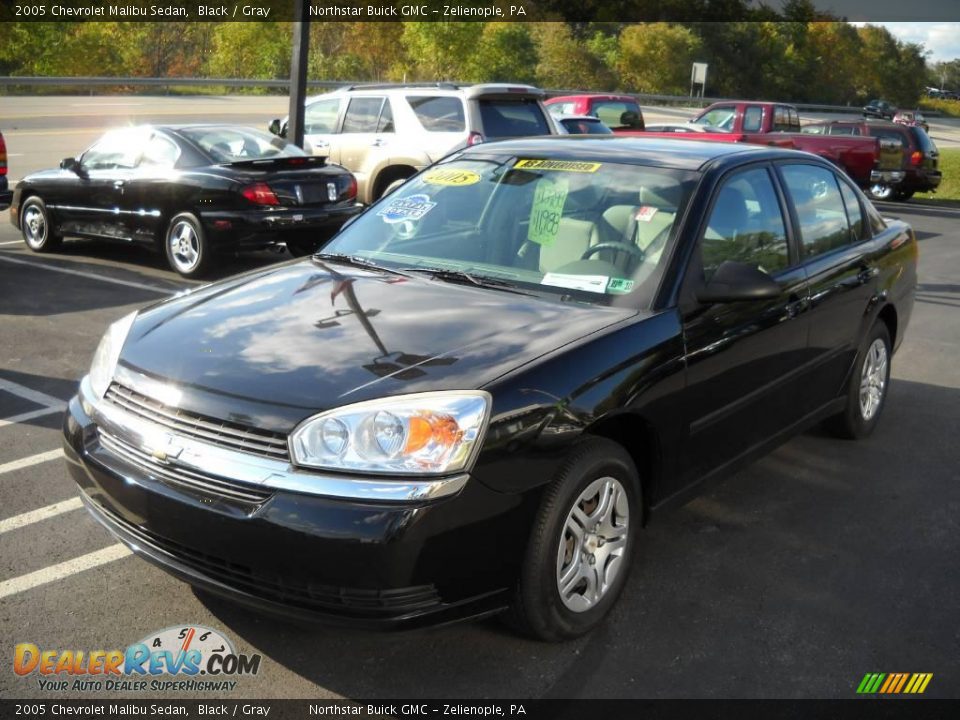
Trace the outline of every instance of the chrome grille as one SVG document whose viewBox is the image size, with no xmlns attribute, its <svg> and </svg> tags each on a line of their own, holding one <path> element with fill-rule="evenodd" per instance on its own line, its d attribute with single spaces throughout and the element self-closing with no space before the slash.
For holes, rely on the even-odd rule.
<svg viewBox="0 0 960 720">
<path fill-rule="evenodd" d="M 101 429 L 99 435 L 101 446 L 115 456 L 167 484 L 189 489 L 203 494 L 240 502 L 260 504 L 270 497 L 272 490 L 209 475 L 178 466 L 163 464 L 149 454 L 112 435 L 105 432 Z"/>
<path fill-rule="evenodd" d="M 105 399 L 144 419 L 171 429 L 184 436 L 198 439 L 218 446 L 284 461 L 288 461 L 287 439 L 284 435 L 206 417 L 170 407 L 117 383 L 112 383 L 105 395 Z"/>
</svg>

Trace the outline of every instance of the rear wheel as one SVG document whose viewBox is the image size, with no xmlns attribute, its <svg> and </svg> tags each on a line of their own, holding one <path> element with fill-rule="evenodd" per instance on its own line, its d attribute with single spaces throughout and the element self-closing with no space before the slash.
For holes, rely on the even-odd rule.
<svg viewBox="0 0 960 720">
<path fill-rule="evenodd" d="M 846 439 L 861 439 L 871 434 L 876 427 L 886 399 L 890 373 L 891 342 L 888 328 L 882 320 L 875 323 L 856 361 L 847 394 L 847 403 L 844 411 L 827 420 L 827 427 L 835 434 Z"/>
<path fill-rule="evenodd" d="M 212 251 L 202 226 L 197 218 L 192 213 L 181 213 L 172 218 L 168 226 L 164 245 L 167 258 L 171 268 L 183 276 L 190 278 L 201 276 L 207 269 L 211 260 Z"/>
<path fill-rule="evenodd" d="M 636 536 L 641 520 L 641 504 L 637 472 L 630 457 L 620 445 L 602 438 L 591 438 L 578 445 L 559 474 L 545 492 L 527 550 L 514 601 L 506 618 L 516 629 L 543 640 L 558 641 L 573 638 L 588 632 L 600 623 L 616 602 L 627 580 Z"/>
<path fill-rule="evenodd" d="M 40 253 L 53 251 L 62 244 L 62 237 L 55 233 L 46 205 L 39 196 L 31 196 L 22 204 L 20 212 L 20 228 L 25 242 L 32 251 Z"/>
<path fill-rule="evenodd" d="M 894 199 L 898 201 L 906 201 L 913 197 L 915 191 L 897 190 L 894 193 Z"/>
<path fill-rule="evenodd" d="M 894 189 L 889 185 L 881 183 L 877 183 L 870 186 L 868 192 L 871 199 L 883 201 L 891 199 L 894 195 Z"/>
</svg>

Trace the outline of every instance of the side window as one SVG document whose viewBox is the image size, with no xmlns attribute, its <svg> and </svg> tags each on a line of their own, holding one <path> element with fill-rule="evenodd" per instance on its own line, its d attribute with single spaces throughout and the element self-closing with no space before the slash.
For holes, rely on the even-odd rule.
<svg viewBox="0 0 960 720">
<path fill-rule="evenodd" d="M 377 133 L 391 133 L 395 131 L 392 109 L 389 98 L 384 100 L 377 127 Z"/>
<path fill-rule="evenodd" d="M 98 142 L 84 153 L 81 159 L 81 165 L 88 170 L 119 169 L 132 169 L 137 165 L 146 137 L 142 130 L 118 130 L 109 132 Z"/>
<path fill-rule="evenodd" d="M 158 135 L 154 135 L 146 145 L 139 163 L 140 167 L 150 167 L 164 169 L 173 168 L 180 154 L 180 150 L 173 142 L 162 136 Z"/>
<path fill-rule="evenodd" d="M 405 99 L 414 112 L 418 120 L 425 130 L 432 132 L 462 132 L 465 128 L 465 116 L 463 102 L 459 97 L 447 96 L 410 96 Z M 572 103 L 563 103 L 558 107 L 572 107 Z M 557 114 L 556 106 L 550 106 L 551 112 Z"/>
<path fill-rule="evenodd" d="M 745 111 L 743 119 L 743 130 L 746 132 L 759 132 L 762 126 L 763 108 L 759 106 L 748 106 Z"/>
<path fill-rule="evenodd" d="M 706 280 L 725 261 L 748 263 L 770 274 L 789 266 L 789 259 L 785 225 L 779 202 L 768 169 L 758 168 L 737 173 L 725 181 L 718 193 L 701 244 L 701 254 Z"/>
<path fill-rule="evenodd" d="M 305 120 L 304 124 L 305 134 L 331 134 L 335 132 L 340 105 L 340 98 L 322 100 L 308 105 L 305 110 Z"/>
<path fill-rule="evenodd" d="M 350 100 L 343 123 L 342 133 L 374 133 L 378 131 L 378 125 L 381 111 L 385 98 L 381 97 L 355 97 Z"/>
<path fill-rule="evenodd" d="M 847 214 L 848 223 L 850 228 L 850 242 L 855 243 L 859 242 L 867 237 L 864 227 L 864 219 L 861 205 L 856 194 L 850 186 L 845 181 L 840 181 L 839 184 Z"/>
<path fill-rule="evenodd" d="M 791 130 L 799 129 L 800 123 L 799 116 L 797 112 L 794 108 L 788 108 L 789 116 L 789 122 Z"/>
<path fill-rule="evenodd" d="M 547 106 L 548 109 L 552 115 L 557 116 L 574 114 L 575 103 L 571 102 L 565 102 L 563 103 L 558 103 Z"/>
<path fill-rule="evenodd" d="M 778 132 L 786 131 L 790 129 L 788 112 L 786 107 L 782 106 L 775 106 L 774 111 L 773 131 Z"/>
<path fill-rule="evenodd" d="M 713 109 L 708 112 L 695 121 L 697 124 L 716 127 L 727 130 L 732 129 L 736 114 L 736 106 L 721 106 Z"/>
<path fill-rule="evenodd" d="M 833 172 L 823 167 L 807 165 L 792 164 L 782 166 L 781 171 L 798 218 L 801 241 L 801 257 L 808 258 L 842 247 L 850 243 L 850 230 L 842 196 Z"/>
</svg>

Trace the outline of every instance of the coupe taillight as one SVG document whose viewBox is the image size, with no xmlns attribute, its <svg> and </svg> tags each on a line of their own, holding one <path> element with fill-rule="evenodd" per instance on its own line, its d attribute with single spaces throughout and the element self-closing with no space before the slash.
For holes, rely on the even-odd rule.
<svg viewBox="0 0 960 720">
<path fill-rule="evenodd" d="M 1 134 L 0 137 L 0 176 L 5 176 L 7 173 L 7 158 L 5 142 Z"/>
<path fill-rule="evenodd" d="M 349 176 L 348 185 L 346 191 L 346 199 L 351 200 L 355 199 L 357 195 L 358 189 L 356 178 L 351 174 Z"/>
<path fill-rule="evenodd" d="M 277 206 L 280 204 L 276 195 L 266 183 L 257 183 L 244 187 L 241 192 L 244 197 L 251 202 L 258 205 Z"/>
<path fill-rule="evenodd" d="M 911 165 L 918 166 L 922 164 L 924 157 L 924 153 L 921 151 L 914 151 L 911 155 Z"/>
</svg>

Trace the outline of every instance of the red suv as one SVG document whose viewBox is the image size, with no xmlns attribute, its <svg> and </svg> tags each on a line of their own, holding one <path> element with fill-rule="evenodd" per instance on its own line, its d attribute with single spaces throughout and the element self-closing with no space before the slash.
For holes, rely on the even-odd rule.
<svg viewBox="0 0 960 720">
<path fill-rule="evenodd" d="M 545 101 L 545 105 L 553 116 L 589 116 L 596 117 L 613 130 L 645 130 L 644 121 L 640 107 L 633 96 L 625 95 L 587 94 L 555 97 Z"/>
<path fill-rule="evenodd" d="M 11 200 L 12 192 L 8 190 L 7 169 L 7 157 L 6 148 L 2 133 L 0 133 L 0 210 L 4 209 L 9 206 Z"/>
</svg>

